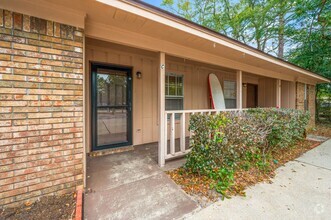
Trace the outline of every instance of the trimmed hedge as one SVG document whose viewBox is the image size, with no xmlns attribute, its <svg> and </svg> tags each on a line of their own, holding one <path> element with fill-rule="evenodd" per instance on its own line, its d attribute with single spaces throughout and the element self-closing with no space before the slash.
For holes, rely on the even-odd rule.
<svg viewBox="0 0 331 220">
<path fill-rule="evenodd" d="M 196 114 L 191 116 L 189 128 L 193 133 L 191 141 L 191 152 L 187 155 L 187 159 L 184 167 L 191 172 L 209 176 L 211 178 L 219 180 L 218 186 L 215 186 L 217 191 L 222 192 L 227 188 L 232 180 L 234 171 L 237 167 L 253 160 L 258 160 L 257 162 L 262 168 L 267 166 L 267 159 L 271 152 L 278 149 L 292 146 L 298 141 L 305 137 L 305 130 L 308 124 L 310 116 L 308 112 L 291 109 L 280 109 L 274 108 L 262 109 L 258 108 L 244 111 L 228 112 L 224 112 L 213 115 Z"/>
</svg>

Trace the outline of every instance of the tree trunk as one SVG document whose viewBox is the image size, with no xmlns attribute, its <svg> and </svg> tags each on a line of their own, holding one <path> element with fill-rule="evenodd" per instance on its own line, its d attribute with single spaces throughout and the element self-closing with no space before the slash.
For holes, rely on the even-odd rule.
<svg viewBox="0 0 331 220">
<path fill-rule="evenodd" d="M 280 3 L 279 20 L 278 38 L 278 52 L 277 57 L 283 59 L 284 57 L 284 46 L 285 42 L 284 37 L 284 30 L 285 26 L 284 17 L 285 17 L 284 10 L 284 4 L 282 0 Z"/>
</svg>

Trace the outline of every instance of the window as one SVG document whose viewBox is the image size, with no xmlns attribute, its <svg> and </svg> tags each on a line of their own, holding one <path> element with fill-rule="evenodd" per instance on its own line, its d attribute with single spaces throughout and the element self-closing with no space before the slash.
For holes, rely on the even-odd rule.
<svg viewBox="0 0 331 220">
<path fill-rule="evenodd" d="M 234 81 L 224 81 L 224 94 L 225 104 L 226 108 L 236 108 L 236 82 Z"/>
<path fill-rule="evenodd" d="M 165 110 L 183 110 L 184 102 L 183 80 L 183 75 L 179 75 L 167 73 L 166 75 L 165 84 L 165 98 L 166 96 L 165 105 Z"/>
</svg>

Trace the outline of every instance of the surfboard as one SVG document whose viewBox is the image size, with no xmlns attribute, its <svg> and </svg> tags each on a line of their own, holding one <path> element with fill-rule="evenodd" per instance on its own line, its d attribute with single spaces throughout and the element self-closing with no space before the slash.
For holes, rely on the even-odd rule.
<svg viewBox="0 0 331 220">
<path fill-rule="evenodd" d="M 208 83 L 209 81 L 209 86 L 211 97 L 211 101 L 213 109 L 225 109 L 225 103 L 224 96 L 223 92 L 222 87 L 216 75 L 212 73 L 210 73 Z"/>
</svg>

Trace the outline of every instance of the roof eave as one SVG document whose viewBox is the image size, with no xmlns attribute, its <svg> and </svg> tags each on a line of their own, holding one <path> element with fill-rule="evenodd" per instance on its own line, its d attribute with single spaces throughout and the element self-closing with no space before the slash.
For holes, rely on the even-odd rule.
<svg viewBox="0 0 331 220">
<path fill-rule="evenodd" d="M 115 1 L 103 0 L 96 0 L 98 1 L 111 6 L 137 14 L 137 15 L 142 16 L 138 11 L 130 10 L 124 7 L 118 7 L 121 5 L 115 3 L 120 3 L 127 4 L 127 6 L 132 6 L 168 20 L 169 21 L 166 25 L 170 26 L 174 22 L 183 25 L 188 28 L 191 28 L 197 31 L 201 32 L 201 37 L 206 34 L 211 37 L 213 37 L 225 42 L 229 43 L 238 48 L 233 48 L 243 52 L 247 52 L 256 57 L 267 61 L 284 67 L 295 71 L 306 76 L 314 78 L 318 83 L 330 83 L 331 81 L 325 77 L 311 71 L 305 69 L 287 61 L 281 59 L 273 56 L 241 42 L 228 37 L 224 35 L 195 23 L 171 13 L 157 7 L 151 5 L 142 1 L 130 0 L 119 0 Z M 151 17 L 147 17 L 148 19 L 152 19 Z M 212 41 L 214 40 L 208 39 Z"/>
</svg>

